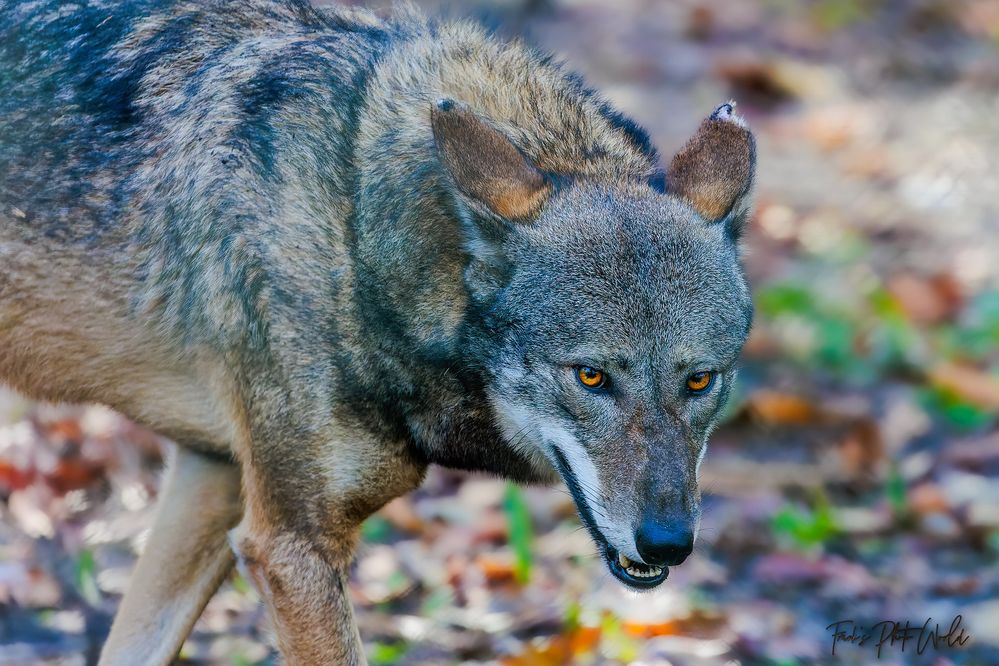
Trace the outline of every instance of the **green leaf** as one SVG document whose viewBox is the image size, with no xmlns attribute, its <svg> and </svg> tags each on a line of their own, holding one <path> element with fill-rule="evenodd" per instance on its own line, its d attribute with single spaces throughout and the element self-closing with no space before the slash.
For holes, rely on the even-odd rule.
<svg viewBox="0 0 999 666">
<path fill-rule="evenodd" d="M 893 463 L 889 469 L 886 484 L 886 492 L 891 509 L 897 520 L 906 519 L 909 513 L 905 481 L 900 472 L 897 465 Z"/>
<path fill-rule="evenodd" d="M 602 643 L 607 653 L 619 662 L 630 663 L 639 657 L 639 647 L 636 640 L 630 636 L 624 631 L 618 618 L 608 612 L 604 614 L 601 620 Z"/>
<path fill-rule="evenodd" d="M 816 499 L 814 509 L 802 509 L 792 505 L 788 505 L 779 511 L 772 519 L 772 528 L 777 534 L 786 538 L 793 547 L 807 550 L 820 546 L 839 535 L 840 529 L 836 521 L 831 507 L 823 496 L 819 495 Z"/>
<path fill-rule="evenodd" d="M 454 602 L 454 591 L 449 587 L 441 587 L 433 590 L 423 601 L 420 608 L 420 614 L 425 617 L 431 617 Z"/>
<path fill-rule="evenodd" d="M 842 29 L 867 18 L 869 11 L 861 0 L 823 0 L 816 5 L 814 12 L 817 23 L 823 28 L 830 31 Z"/>
<path fill-rule="evenodd" d="M 371 543 L 383 543 L 388 541 L 393 532 L 392 525 L 384 518 L 378 515 L 373 515 L 362 523 L 361 530 L 361 535 L 364 541 Z"/>
<path fill-rule="evenodd" d="M 503 507 L 507 518 L 510 544 L 513 548 L 515 557 L 514 571 L 516 580 L 522 584 L 529 582 L 533 560 L 532 553 L 533 531 L 529 510 L 519 487 L 512 483 L 507 483 Z"/>
<path fill-rule="evenodd" d="M 74 579 L 76 587 L 83 598 L 90 606 L 95 606 L 101 601 L 101 595 L 96 580 L 96 564 L 92 551 L 85 549 L 80 551 L 76 559 L 74 570 Z"/>
<path fill-rule="evenodd" d="M 241 595 L 246 595 L 252 593 L 252 588 L 245 578 L 237 572 L 232 576 L 232 583 L 233 589 Z"/>
<path fill-rule="evenodd" d="M 581 621 L 580 621 L 582 609 L 580 605 L 577 601 L 574 600 L 568 603 L 564 611 L 563 622 L 566 633 L 577 630 L 581 625 Z"/>
<path fill-rule="evenodd" d="M 399 662 L 408 650 L 408 645 L 400 641 L 395 643 L 376 643 L 372 646 L 371 655 L 371 664 L 378 666 L 390 666 Z"/>
<path fill-rule="evenodd" d="M 941 415 L 958 430 L 967 432 L 981 430 L 992 424 L 996 420 L 996 415 L 964 400 L 949 390 L 939 387 L 930 387 L 920 392 L 919 398 L 924 407 L 934 413 Z"/>
<path fill-rule="evenodd" d="M 992 530 L 988 535 L 985 541 L 987 546 L 995 555 L 999 555 L 999 530 Z"/>
<path fill-rule="evenodd" d="M 253 660 L 245 655 L 241 654 L 235 654 L 230 657 L 230 663 L 234 666 L 255 666 L 257 662 Z"/>
<path fill-rule="evenodd" d="M 756 297 L 756 305 L 761 314 L 771 318 L 783 314 L 801 314 L 812 313 L 815 309 L 813 304 L 814 298 L 811 292 L 804 288 L 794 285 L 777 283 L 766 286 L 758 290 Z"/>
</svg>

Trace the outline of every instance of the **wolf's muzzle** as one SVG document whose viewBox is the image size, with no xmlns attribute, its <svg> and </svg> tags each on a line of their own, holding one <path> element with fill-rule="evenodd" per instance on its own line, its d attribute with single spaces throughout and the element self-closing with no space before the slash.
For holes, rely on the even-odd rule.
<svg viewBox="0 0 999 666">
<path fill-rule="evenodd" d="M 635 537 L 636 548 L 643 561 L 648 564 L 663 566 L 673 566 L 681 564 L 693 551 L 694 535 L 692 527 L 689 520 L 664 520 L 646 516 L 636 532 Z"/>
</svg>

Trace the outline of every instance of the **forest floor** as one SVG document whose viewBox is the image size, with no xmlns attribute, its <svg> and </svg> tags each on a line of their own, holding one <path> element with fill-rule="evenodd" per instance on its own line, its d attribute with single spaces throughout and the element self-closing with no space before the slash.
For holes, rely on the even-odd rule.
<svg viewBox="0 0 999 666">
<path fill-rule="evenodd" d="M 651 132 L 665 156 L 677 149 L 714 105 L 734 97 L 759 138 L 760 193 L 744 256 L 756 296 L 757 320 L 726 423 L 715 435 L 703 468 L 704 516 L 695 554 L 654 594 L 628 593 L 606 573 L 563 488 L 518 488 L 499 480 L 434 469 L 420 490 L 396 501 L 368 521 L 350 587 L 371 663 L 400 665 L 472 663 L 530 666 L 573 664 L 999 664 L 999 175 L 999 2 L 992 0 L 652 1 L 508 0 L 490 9 L 483 3 L 456 3 L 451 13 L 482 17 L 504 35 L 517 35 L 558 54 Z M 0 664 L 87 663 L 100 645 L 149 526 L 158 484 L 163 442 L 104 408 L 38 405 L 0 389 Z M 254 590 L 235 572 L 206 610 L 182 653 L 184 663 L 239 665 L 274 662 L 263 613 Z M 957 616 L 963 633 L 934 643 L 914 630 L 906 643 L 881 639 L 889 621 L 948 632 Z M 848 620 L 872 637 L 862 646 L 835 640 L 830 625 Z"/>
</svg>

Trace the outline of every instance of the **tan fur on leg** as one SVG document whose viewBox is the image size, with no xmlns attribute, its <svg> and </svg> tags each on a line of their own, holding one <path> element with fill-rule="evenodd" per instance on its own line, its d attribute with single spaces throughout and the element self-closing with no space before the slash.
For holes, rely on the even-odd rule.
<svg viewBox="0 0 999 666">
<path fill-rule="evenodd" d="M 351 548 L 357 535 L 346 536 L 343 556 L 339 557 L 304 538 L 287 533 L 266 536 L 259 534 L 244 535 L 242 524 L 237 539 L 242 560 L 266 604 L 277 644 L 285 663 L 291 666 L 309 666 L 315 664 L 353 666 L 366 663 L 361 642 L 353 616 L 351 602 L 346 588 Z"/>
<path fill-rule="evenodd" d="M 152 666 L 171 663 L 208 600 L 231 569 L 235 559 L 227 540 L 227 531 L 237 523 L 242 513 L 240 497 L 240 474 L 237 466 L 212 460 L 191 451 L 178 448 L 171 462 L 168 477 L 159 500 L 160 509 L 148 541 L 137 565 L 101 655 L 99 666 L 143 665 Z"/>
<path fill-rule="evenodd" d="M 403 442 L 377 445 L 357 422 L 331 422 L 315 440 L 299 439 L 295 459 L 282 453 L 290 448 L 280 448 L 281 461 L 258 458 L 243 468 L 244 518 L 232 536 L 232 542 L 265 603 L 284 663 L 295 666 L 331 665 L 350 666 L 366 663 L 347 588 L 347 576 L 363 520 L 390 500 L 416 487 L 422 480 L 426 465 L 411 458 Z M 287 466 L 280 474 L 273 474 L 280 464 Z"/>
</svg>

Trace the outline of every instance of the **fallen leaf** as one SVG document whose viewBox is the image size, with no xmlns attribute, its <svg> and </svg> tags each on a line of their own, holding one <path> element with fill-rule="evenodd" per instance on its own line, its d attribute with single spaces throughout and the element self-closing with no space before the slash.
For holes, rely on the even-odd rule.
<svg viewBox="0 0 999 666">
<path fill-rule="evenodd" d="M 749 416 L 754 420 L 766 425 L 776 426 L 789 425 L 804 425 L 813 423 L 820 419 L 821 412 L 812 402 L 797 395 L 769 390 L 759 390 L 752 393 L 746 401 L 744 408 Z"/>
<path fill-rule="evenodd" d="M 0 460 L 0 491 L 7 493 L 24 488 L 32 483 L 35 477 L 33 470 L 24 470 L 10 462 L 4 460 Z"/>
<path fill-rule="evenodd" d="M 925 325 L 935 324 L 952 319 L 959 310 L 963 302 L 960 286 L 952 276 L 940 274 L 928 278 L 907 272 L 892 276 L 887 283 L 887 289 L 908 318 L 915 323 Z"/>
<path fill-rule="evenodd" d="M 501 659 L 500 663 L 504 666 L 561 666 L 577 663 L 580 657 L 590 654 L 595 651 L 601 640 L 603 634 L 599 628 L 591 627 L 580 627 L 572 631 L 545 639 L 539 639 L 532 641 L 520 655 Z"/>
<path fill-rule="evenodd" d="M 849 427 L 838 448 L 840 465 L 848 478 L 857 478 L 877 476 L 886 460 L 885 450 L 877 423 L 869 419 L 857 419 Z"/>
<path fill-rule="evenodd" d="M 931 384 L 938 388 L 949 392 L 967 402 L 989 411 L 999 411 L 999 379 L 993 375 L 969 365 L 954 363 L 942 363 L 932 368 L 928 373 L 928 379 Z"/>
<path fill-rule="evenodd" d="M 492 584 L 503 584 L 515 581 L 516 571 L 513 555 L 505 556 L 498 554 L 480 554 L 476 559 L 476 564 L 485 576 L 487 581 Z"/>
<path fill-rule="evenodd" d="M 732 89 L 734 95 L 750 104 L 766 109 L 770 109 L 793 99 L 795 95 L 778 77 L 775 65 L 771 62 L 751 61 L 741 58 L 721 62 L 716 69 L 717 75 L 726 81 Z"/>
<path fill-rule="evenodd" d="M 947 513 L 950 509 L 950 504 L 940 487 L 934 483 L 929 482 L 918 485 L 910 489 L 907 495 L 907 504 L 910 510 L 920 516 L 933 513 Z"/>
<path fill-rule="evenodd" d="M 393 500 L 381 509 L 381 514 L 388 522 L 401 531 L 418 534 L 422 532 L 424 528 L 424 522 L 415 511 L 410 497 L 404 496 Z"/>
</svg>

